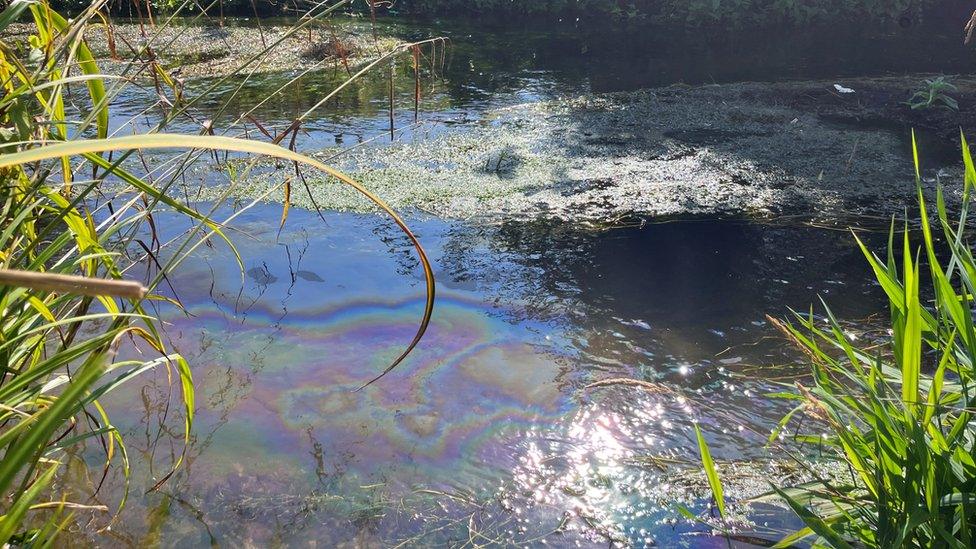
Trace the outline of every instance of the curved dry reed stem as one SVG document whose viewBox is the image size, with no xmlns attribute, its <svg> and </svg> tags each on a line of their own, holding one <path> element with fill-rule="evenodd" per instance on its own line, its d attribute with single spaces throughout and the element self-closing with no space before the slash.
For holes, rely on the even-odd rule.
<svg viewBox="0 0 976 549">
<path fill-rule="evenodd" d="M 68 275 L 12 269 L 0 269 L 0 285 L 20 287 L 43 291 L 48 291 L 96 297 L 101 296 L 120 297 L 135 300 L 142 299 L 148 292 L 147 288 L 137 281 L 105 279 L 73 275 Z"/>
<path fill-rule="evenodd" d="M 219 136 L 161 134 L 153 134 L 57 143 L 0 156 L 0 168 L 27 164 L 40 161 L 79 155 L 94 155 L 101 152 L 144 149 L 197 149 L 220 150 L 265 155 L 304 164 L 326 173 L 358 191 L 393 219 L 414 246 L 424 270 L 426 290 L 425 308 L 421 322 L 410 344 L 392 362 L 385 370 L 362 385 L 359 390 L 377 381 L 401 363 L 417 346 L 428 328 L 432 316 L 436 289 L 433 270 L 425 251 L 417 238 L 398 214 L 380 198 L 347 175 L 315 159 L 273 144 Z"/>
</svg>

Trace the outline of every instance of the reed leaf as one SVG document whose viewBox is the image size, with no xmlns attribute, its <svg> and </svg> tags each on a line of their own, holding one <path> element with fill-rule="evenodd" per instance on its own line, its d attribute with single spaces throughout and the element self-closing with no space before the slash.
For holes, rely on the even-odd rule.
<svg viewBox="0 0 976 549">
<path fill-rule="evenodd" d="M 860 347 L 849 341 L 825 304 L 828 328 L 811 316 L 795 315 L 804 333 L 791 327 L 793 339 L 813 358 L 814 388 L 798 387 L 809 404 L 815 402 L 813 419 L 831 433 L 828 437 L 796 437 L 799 442 L 810 440 L 853 471 L 854 486 L 842 485 L 839 480 L 824 479 L 822 490 L 805 486 L 789 493 L 777 486 L 772 493 L 788 504 L 807 526 L 781 541 L 782 546 L 814 533 L 818 543 L 838 547 L 894 547 L 971 547 L 976 510 L 967 495 L 976 481 L 976 430 L 970 408 L 974 399 L 976 340 L 971 310 L 976 262 L 962 235 L 967 232 L 968 192 L 976 177 L 968 147 L 963 139 L 964 198 L 956 225 L 950 224 L 941 189 L 937 194 L 936 212 L 944 233 L 949 259 L 943 264 L 922 190 L 918 148 L 913 139 L 921 238 L 920 248 L 915 249 L 906 223 L 899 244 L 900 266 L 895 258 L 895 226 L 890 231 L 887 258 L 884 263 L 854 236 L 888 302 L 891 337 L 884 347 Z M 795 410 L 782 419 L 777 430 L 796 420 Z M 931 308 L 924 305 L 921 296 L 929 294 L 935 297 Z M 919 275 L 923 258 L 928 267 L 929 277 Z M 923 365 L 923 357 L 938 359 L 930 368 Z"/>
<path fill-rule="evenodd" d="M 723 487 L 714 462 L 712 458 L 706 441 L 698 424 L 695 424 L 695 431 L 701 459 L 702 463 L 713 498 L 721 516 L 726 517 L 726 511 Z"/>
</svg>

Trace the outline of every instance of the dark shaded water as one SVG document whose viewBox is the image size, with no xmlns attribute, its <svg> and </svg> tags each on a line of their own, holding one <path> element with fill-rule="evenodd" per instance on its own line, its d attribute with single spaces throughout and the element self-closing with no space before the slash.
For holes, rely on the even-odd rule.
<svg viewBox="0 0 976 549">
<path fill-rule="evenodd" d="M 235 220 L 236 241 L 246 262 L 244 279 L 225 246 L 208 247 L 192 257 L 171 281 L 188 314 L 163 309 L 172 344 L 192 362 L 197 388 L 198 413 L 186 466 L 158 493 L 142 495 L 182 448 L 180 413 L 164 371 L 112 394 L 105 405 L 128 440 L 134 485 L 122 517 L 98 542 L 139 546 L 159 541 L 166 546 L 303 544 L 334 546 L 537 544 L 605 546 L 610 543 L 726 546 L 699 527 L 673 521 L 675 499 L 704 510 L 706 494 L 682 475 L 697 468 L 691 424 L 701 422 L 719 459 L 767 461 L 766 437 L 787 406 L 760 396 L 804 370 L 764 318 L 827 299 L 841 318 L 858 319 L 881 310 L 880 295 L 848 232 L 761 224 L 740 220 L 692 220 L 591 232 L 549 222 L 473 226 L 410 214 L 408 221 L 430 253 L 440 286 L 432 327 L 415 354 L 382 381 L 356 392 L 408 343 L 422 310 L 422 280 L 411 247 L 393 225 L 376 216 L 294 210 L 278 239 L 279 206 L 258 206 Z M 928 55 L 950 39 L 911 35 L 811 52 L 817 37 L 797 38 L 785 47 L 742 45 L 740 50 L 693 44 L 607 56 L 564 32 L 501 32 L 456 25 L 384 23 L 383 30 L 416 37 L 449 34 L 454 44 L 442 77 L 424 97 L 424 125 L 403 135 L 417 140 L 449 124 L 480 123 L 487 108 L 564 95 L 680 82 L 874 74 L 890 71 L 971 67 L 971 61 L 945 54 L 936 68 Z M 361 142 L 386 130 L 383 76 L 354 87 L 310 122 L 301 150 Z M 325 72 L 302 77 L 292 92 L 256 112 L 265 123 L 283 125 L 335 85 L 340 76 Z M 798 524 L 782 510 L 758 508 L 754 534 L 774 539 Z M 237 113 L 291 76 L 271 74 L 246 85 L 228 112 Z M 592 381 L 625 376 L 662 384 L 660 393 L 624 388 L 584 389 Z M 117 123 L 142 108 L 146 98 L 135 93 L 120 100 Z M 120 500 L 122 480 L 115 471 L 100 496 L 111 504 Z M 410 81 L 403 72 L 400 103 L 409 105 Z M 176 235 L 181 222 L 163 219 L 159 226 Z M 397 127 L 409 127 L 413 113 L 400 112 Z"/>
</svg>

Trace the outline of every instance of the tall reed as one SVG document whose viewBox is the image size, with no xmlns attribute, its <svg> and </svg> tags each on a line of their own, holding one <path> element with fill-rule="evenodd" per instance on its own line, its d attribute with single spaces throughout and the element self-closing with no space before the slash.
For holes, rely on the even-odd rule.
<svg viewBox="0 0 976 549">
<path fill-rule="evenodd" d="M 164 367 L 179 384 L 183 411 L 184 452 L 189 441 L 196 407 L 191 364 L 167 344 L 152 307 L 170 299 L 156 290 L 190 253 L 213 238 L 234 247 L 226 232 L 226 221 L 215 218 L 219 203 L 202 213 L 169 191 L 193 163 L 214 150 L 269 156 L 320 171 L 355 189 L 388 214 L 413 242 L 425 271 L 428 299 L 416 338 L 389 368 L 400 362 L 422 337 L 433 309 L 433 274 L 420 243 L 399 216 L 361 185 L 321 162 L 277 144 L 234 137 L 234 126 L 217 136 L 211 123 L 197 135 L 163 134 L 168 124 L 183 115 L 217 84 L 193 97 L 153 57 L 156 35 L 151 24 L 143 43 L 115 75 L 103 74 L 84 38 L 86 30 L 105 21 L 102 0 L 97 0 L 71 21 L 51 9 L 45 0 L 14 0 L 0 14 L 0 37 L 11 24 L 28 18 L 35 27 L 27 45 L 0 38 L 0 335 L 0 529 L 0 547 L 10 542 L 41 545 L 55 538 L 74 509 L 102 508 L 65 499 L 57 487 L 58 473 L 72 447 L 94 440 L 103 451 L 104 471 L 119 466 L 128 479 L 129 465 L 125 442 L 98 399 L 147 370 Z M 117 137 L 109 126 L 109 106 L 114 98 L 139 79 L 155 83 L 162 119 L 149 133 Z M 160 242 L 154 215 L 161 207 L 191 220 L 193 227 L 176 239 Z M 348 2 L 318 3 L 291 31 L 292 35 Z M 140 162 L 145 149 L 184 149 L 151 168 Z M 150 489 L 159 488 L 183 462 L 180 454 Z M 122 346 L 140 349 L 139 359 L 119 359 Z M 257 52 L 236 71 L 246 81 L 248 63 L 265 52 Z M 285 184 L 286 205 L 280 222 L 286 222 L 288 188 Z M 253 161 L 238 177 L 248 177 Z"/>
</svg>

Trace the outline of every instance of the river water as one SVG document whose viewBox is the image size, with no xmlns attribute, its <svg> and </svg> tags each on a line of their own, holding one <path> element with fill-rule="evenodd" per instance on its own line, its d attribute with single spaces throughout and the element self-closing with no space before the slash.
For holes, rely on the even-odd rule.
<svg viewBox="0 0 976 549">
<path fill-rule="evenodd" d="M 439 288 L 431 328 L 414 354 L 390 374 L 366 389 L 356 390 L 385 367 L 411 339 L 423 309 L 423 280 L 412 247 L 395 226 L 379 215 L 293 210 L 279 236 L 280 205 L 261 204 L 236 218 L 233 238 L 245 262 L 244 277 L 225 244 L 203 248 L 186 262 L 163 290 L 185 306 L 185 313 L 162 306 L 169 340 L 192 363 L 198 412 L 185 465 L 160 491 L 144 494 L 183 448 L 178 390 L 160 370 L 109 395 L 104 406 L 126 435 L 133 485 L 120 519 L 93 541 L 103 545 L 226 546 L 308 545 L 335 546 L 527 545 L 582 546 L 728 546 L 706 528 L 677 518 L 676 501 L 705 514 L 710 503 L 698 470 L 693 424 L 700 423 L 719 462 L 736 462 L 746 478 L 789 481 L 789 471 L 773 463 L 765 438 L 790 404 L 764 397 L 803 372 L 802 357 L 781 340 L 764 315 L 782 317 L 826 299 L 840 318 L 858 320 L 883 311 L 881 297 L 849 232 L 786 223 L 768 224 L 739 219 L 636 220 L 624 227 L 597 231 L 551 222 L 464 223 L 404 212 L 433 262 Z M 945 71 L 969 66 L 944 39 L 910 34 L 809 52 L 817 37 L 798 37 L 784 46 L 689 44 L 621 37 L 579 41 L 572 26 L 548 31 L 497 31 L 470 24 L 382 22 L 381 32 L 409 37 L 450 36 L 452 43 L 442 76 L 422 101 L 421 126 L 412 128 L 411 82 L 399 82 L 399 139 L 420 139 L 451 125 L 477 124 L 487 109 L 561 96 L 675 83 L 879 74 L 917 70 L 941 41 Z M 385 77 L 377 76 L 349 89 L 311 121 L 298 149 L 354 145 L 387 131 Z M 326 71 L 301 78 L 292 92 L 255 113 L 268 126 L 284 126 L 342 77 Z M 798 526 L 796 519 L 778 507 L 756 506 L 741 534 L 774 540 Z M 229 112 L 236 113 L 292 75 L 264 75 L 246 86 Z M 635 378 L 656 384 L 656 391 L 630 387 L 586 388 L 589 383 L 610 378 Z M 116 122 L 139 112 L 147 97 L 133 92 L 118 100 Z M 109 505 L 120 502 L 124 480 L 113 470 L 98 496 Z M 183 222 L 162 216 L 162 236 L 178 234 Z M 97 483 L 101 471 L 94 456 L 91 470 L 77 482 Z M 880 250 L 885 236 L 865 234 L 868 243 Z"/>
</svg>

